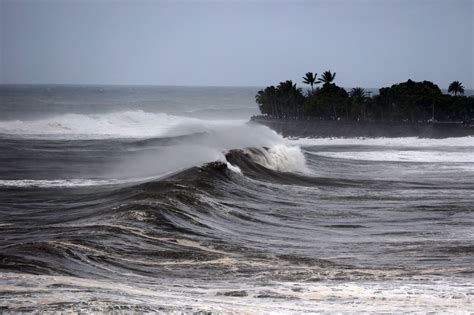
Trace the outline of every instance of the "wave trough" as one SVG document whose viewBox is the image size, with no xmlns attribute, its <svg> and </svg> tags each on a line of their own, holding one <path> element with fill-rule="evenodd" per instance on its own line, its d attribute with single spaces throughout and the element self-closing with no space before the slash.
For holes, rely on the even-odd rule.
<svg viewBox="0 0 474 315">
<path fill-rule="evenodd" d="M 0 121 L 0 222 L 0 284 L 4 289 L 0 301 L 10 311 L 81 312 L 182 312 L 282 312 L 311 313 L 317 311 L 351 312 L 448 311 L 472 308 L 472 233 L 474 177 L 473 145 L 470 138 L 448 139 L 285 139 L 266 127 L 235 121 L 210 121 L 138 111 L 88 115 L 70 114 L 32 121 Z"/>
</svg>

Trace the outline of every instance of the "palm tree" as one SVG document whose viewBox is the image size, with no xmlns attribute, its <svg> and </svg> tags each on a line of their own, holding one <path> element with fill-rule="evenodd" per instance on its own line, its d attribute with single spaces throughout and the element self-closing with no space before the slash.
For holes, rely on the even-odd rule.
<svg viewBox="0 0 474 315">
<path fill-rule="evenodd" d="M 301 88 L 297 88 L 295 83 L 294 85 L 291 80 L 286 80 L 288 81 L 280 82 L 276 89 L 279 101 L 283 105 L 286 110 L 287 115 L 293 114 L 294 116 L 298 117 L 300 112 L 300 108 L 304 100 Z"/>
<path fill-rule="evenodd" d="M 258 91 L 257 95 L 255 97 L 256 103 L 259 104 L 260 110 L 262 114 L 268 114 L 272 116 L 273 117 L 277 117 L 279 109 L 277 105 L 277 100 L 276 89 L 274 86 L 270 86 L 268 87 L 267 87 L 263 90 Z"/>
<path fill-rule="evenodd" d="M 330 70 L 324 72 L 316 83 L 323 83 L 323 85 L 327 85 L 334 81 L 336 74 L 337 73 L 332 74 Z"/>
<path fill-rule="evenodd" d="M 465 94 L 464 93 L 464 88 L 461 82 L 457 81 L 453 81 L 449 86 L 448 91 L 448 93 L 454 93 L 454 94 L 456 97 L 458 93 L 461 95 Z"/>
<path fill-rule="evenodd" d="M 351 89 L 350 93 L 349 93 L 351 98 L 364 98 L 366 95 L 365 89 L 358 87 Z"/>
<path fill-rule="evenodd" d="M 361 115 L 363 120 L 366 120 L 366 103 L 365 105 L 366 97 L 366 92 L 363 88 L 357 87 L 352 89 L 349 93 L 351 101 L 351 115 L 357 115 L 357 119 L 359 119 L 359 115 Z"/>
<path fill-rule="evenodd" d="M 305 76 L 303 78 L 303 83 L 311 85 L 311 90 L 313 93 L 313 85 L 314 85 L 316 81 L 317 73 L 314 73 L 314 76 L 312 72 L 307 72 Z"/>
</svg>

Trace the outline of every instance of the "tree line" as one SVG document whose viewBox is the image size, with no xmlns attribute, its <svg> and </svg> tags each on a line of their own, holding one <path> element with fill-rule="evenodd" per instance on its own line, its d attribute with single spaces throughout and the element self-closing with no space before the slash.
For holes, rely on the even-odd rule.
<svg viewBox="0 0 474 315">
<path fill-rule="evenodd" d="M 417 82 L 410 80 L 387 87 L 379 88 L 379 95 L 372 95 L 362 88 L 358 87 L 351 89 L 349 92 L 335 84 L 336 73 L 327 70 L 318 78 L 317 73 L 307 72 L 302 82 L 309 85 L 310 89 L 305 91 L 290 80 L 283 81 L 276 86 L 269 86 L 257 92 L 255 99 L 262 114 L 266 117 L 282 119 L 315 119 L 338 120 L 412 122 L 445 121 L 470 121 L 474 115 L 474 97 L 464 96 L 464 88 L 461 82 L 457 81 L 452 82 L 448 88 L 448 94 L 443 94 L 440 88 L 435 84 L 429 81 Z"/>
</svg>

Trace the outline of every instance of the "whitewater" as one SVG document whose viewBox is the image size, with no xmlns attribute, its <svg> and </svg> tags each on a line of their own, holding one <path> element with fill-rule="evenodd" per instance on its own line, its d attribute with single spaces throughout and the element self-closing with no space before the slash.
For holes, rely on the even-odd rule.
<svg viewBox="0 0 474 315">
<path fill-rule="evenodd" d="M 286 138 L 235 113 L 248 106 L 254 90 L 222 90 L 222 95 L 209 98 L 207 89 L 142 89 L 131 99 L 122 100 L 128 88 L 104 89 L 98 102 L 97 91 L 86 87 L 72 94 L 69 88 L 53 87 L 54 92 L 68 102 L 44 105 L 44 113 L 36 115 L 38 90 L 31 90 L 31 100 L 9 96 L 0 125 L 0 308 L 4 312 L 152 312 L 181 313 L 206 312 L 230 314 L 357 312 L 473 312 L 474 139 L 470 137 L 436 139 L 414 138 Z M 156 95 L 167 101 L 160 104 Z M 175 98 L 174 106 L 166 105 Z"/>
</svg>

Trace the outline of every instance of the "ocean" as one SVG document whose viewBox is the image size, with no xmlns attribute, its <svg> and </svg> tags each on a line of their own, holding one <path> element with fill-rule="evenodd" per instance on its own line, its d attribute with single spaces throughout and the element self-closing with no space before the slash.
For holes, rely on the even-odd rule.
<svg viewBox="0 0 474 315">
<path fill-rule="evenodd" d="M 248 121 L 258 110 L 253 98 L 258 88 L 190 87 L 71 86 L 3 86 L 0 91 L 0 312 L 136 312 L 253 314 L 270 313 L 381 312 L 474 311 L 474 137 L 437 139 L 419 138 L 285 138 L 268 128 Z"/>
</svg>

